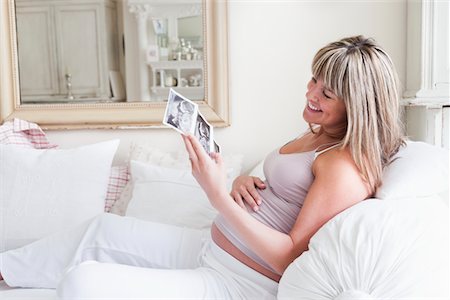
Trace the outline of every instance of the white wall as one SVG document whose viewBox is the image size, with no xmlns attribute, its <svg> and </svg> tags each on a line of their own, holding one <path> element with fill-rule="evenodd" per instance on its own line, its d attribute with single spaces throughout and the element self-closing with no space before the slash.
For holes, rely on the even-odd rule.
<svg viewBox="0 0 450 300">
<path fill-rule="evenodd" d="M 215 133 L 224 153 L 241 153 L 245 155 L 244 171 L 247 171 L 263 158 L 265 154 L 294 137 L 307 128 L 301 116 L 305 101 L 306 84 L 310 76 L 310 63 L 314 54 L 319 48 L 327 43 L 346 36 L 360 34 L 373 37 L 390 53 L 396 65 L 402 82 L 405 78 L 406 48 L 406 0 L 378 1 L 374 0 L 358 1 L 279 1 L 231 0 L 229 4 L 229 56 L 231 111 L 231 126 L 227 128 L 218 128 Z M 49 131 L 48 135 L 51 141 L 65 147 L 69 147 L 114 138 L 121 138 L 121 144 L 115 163 L 121 163 L 125 159 L 130 143 L 134 141 L 145 141 L 165 150 L 177 149 L 182 146 L 180 137 L 170 129 L 147 129 L 143 130 L 101 130 Z"/>
</svg>

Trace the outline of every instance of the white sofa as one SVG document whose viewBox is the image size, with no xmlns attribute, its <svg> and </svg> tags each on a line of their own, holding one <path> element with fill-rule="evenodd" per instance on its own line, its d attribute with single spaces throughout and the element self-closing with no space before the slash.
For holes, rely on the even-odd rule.
<svg viewBox="0 0 450 300">
<path fill-rule="evenodd" d="M 433 299 L 447 299 L 449 295 L 449 247 L 448 170 L 449 166 L 448 151 L 424 143 L 409 142 L 407 147 L 399 152 L 398 157 L 385 171 L 383 185 L 374 198 L 362 202 L 346 210 L 325 224 L 311 239 L 308 251 L 304 253 L 289 266 L 279 283 L 279 299 Z M 112 209 L 113 213 L 132 216 L 144 219 L 203 229 L 207 230 L 216 213 L 190 174 L 186 153 L 167 153 L 142 145 L 134 145 L 130 152 L 130 170 L 132 179 L 127 185 Z M 1 282 L 0 287 L 0 299 L 56 299 L 54 291 L 38 289 L 10 289 Z M 225 161 L 228 167 L 229 185 L 240 172 L 242 156 L 225 155 Z M 250 174 L 263 177 L 261 163 Z M 174 202 L 179 209 L 174 211 Z"/>
<path fill-rule="evenodd" d="M 449 151 L 425 143 L 409 141 L 407 145 L 400 150 L 392 164 L 385 169 L 383 177 L 383 184 L 376 193 L 375 198 L 364 201 L 348 209 L 335 217 L 323 226 L 311 239 L 308 251 L 304 253 L 291 264 L 285 272 L 280 282 L 278 295 L 278 299 L 339 300 L 383 299 L 449 299 L 450 282 L 449 219 Z M 263 176 L 261 163 L 252 171 L 253 175 Z"/>
</svg>

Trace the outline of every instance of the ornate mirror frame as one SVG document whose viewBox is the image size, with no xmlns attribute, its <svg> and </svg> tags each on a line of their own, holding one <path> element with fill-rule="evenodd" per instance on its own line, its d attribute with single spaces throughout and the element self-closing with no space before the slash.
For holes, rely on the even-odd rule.
<svg viewBox="0 0 450 300">
<path fill-rule="evenodd" d="M 17 43 L 14 0 L 1 0 L 0 6 L 0 123 L 14 118 L 18 118 L 37 123 L 44 129 L 106 129 L 131 128 L 162 127 L 162 123 L 166 102 L 134 102 L 112 103 L 72 104 L 20 104 L 20 98 Z M 227 42 L 227 1 L 221 0 L 203 0 L 204 17 L 204 31 L 206 51 L 205 72 L 205 100 L 197 102 L 202 113 L 211 124 L 216 127 L 224 127 L 229 125 L 228 69 Z"/>
</svg>

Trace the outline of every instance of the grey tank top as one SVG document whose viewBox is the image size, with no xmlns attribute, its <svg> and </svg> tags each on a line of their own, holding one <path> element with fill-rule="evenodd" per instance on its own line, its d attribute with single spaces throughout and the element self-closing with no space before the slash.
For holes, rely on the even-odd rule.
<svg viewBox="0 0 450 300">
<path fill-rule="evenodd" d="M 263 169 L 266 180 L 265 181 L 266 189 L 257 191 L 263 199 L 258 211 L 254 212 L 250 206 L 246 205 L 249 212 L 253 217 L 262 223 L 280 232 L 286 233 L 290 232 L 298 216 L 309 189 L 313 181 L 312 165 L 315 158 L 322 153 L 336 146 L 335 145 L 318 152 L 314 150 L 306 152 L 287 154 L 280 154 L 281 147 L 276 149 L 267 156 L 264 162 Z M 214 222 L 218 228 L 227 238 L 232 243 L 245 254 L 259 264 L 276 273 L 270 266 L 250 249 L 240 237 L 238 233 L 227 222 L 219 213 Z"/>
</svg>

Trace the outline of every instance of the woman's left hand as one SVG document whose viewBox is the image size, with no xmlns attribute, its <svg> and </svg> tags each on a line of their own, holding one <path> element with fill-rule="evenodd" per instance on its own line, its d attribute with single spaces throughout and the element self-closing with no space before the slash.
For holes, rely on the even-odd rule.
<svg viewBox="0 0 450 300">
<path fill-rule="evenodd" d="M 225 167 L 221 155 L 218 153 L 212 153 L 208 155 L 197 139 L 191 135 L 182 135 L 183 140 L 190 159 L 192 169 L 192 173 L 194 177 L 203 189 L 210 200 L 212 205 L 217 209 L 221 206 L 220 199 L 228 199 L 228 194 L 226 186 L 226 176 Z"/>
</svg>

